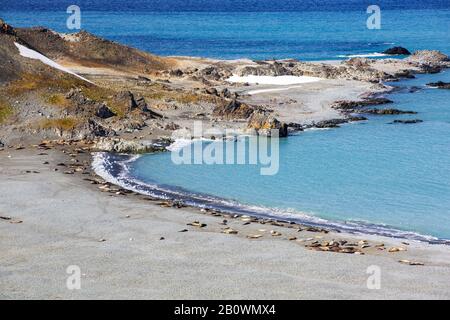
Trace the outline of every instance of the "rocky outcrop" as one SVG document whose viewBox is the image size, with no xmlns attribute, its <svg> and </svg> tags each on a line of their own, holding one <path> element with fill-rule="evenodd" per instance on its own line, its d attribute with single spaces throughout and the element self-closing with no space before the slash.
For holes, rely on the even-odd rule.
<svg viewBox="0 0 450 320">
<path fill-rule="evenodd" d="M 343 124 L 348 122 L 348 120 L 344 119 L 333 119 L 329 120 L 326 120 L 317 122 L 312 124 L 311 127 L 320 128 L 322 129 L 327 128 L 338 128 L 340 124 Z"/>
<path fill-rule="evenodd" d="M 125 107 L 125 114 L 131 113 L 135 110 L 139 110 L 144 113 L 147 117 L 152 118 L 162 118 L 163 116 L 156 112 L 151 110 L 146 102 L 144 97 L 140 96 L 135 96 L 132 92 L 128 91 L 123 91 L 116 94 L 113 98 L 113 103 L 120 106 Z"/>
<path fill-rule="evenodd" d="M 377 83 L 380 81 L 393 79 L 394 77 L 382 71 L 376 70 L 370 67 L 369 60 L 365 59 L 355 58 L 342 63 L 341 65 L 334 65 L 322 63 L 306 63 L 293 60 L 287 61 L 270 61 L 258 62 L 256 65 L 242 66 L 236 69 L 234 73 L 240 76 L 254 75 L 263 76 L 280 76 L 284 75 L 305 76 L 309 76 L 327 79 L 342 79 L 367 81 Z"/>
<path fill-rule="evenodd" d="M 292 71 L 284 64 L 280 62 L 275 61 L 271 62 L 261 61 L 257 62 L 258 66 L 246 66 L 236 72 L 240 76 L 254 75 L 259 76 L 274 76 L 293 75 Z"/>
<path fill-rule="evenodd" d="M 428 83 L 427 86 L 428 86 L 441 89 L 450 89 L 450 83 L 443 82 L 441 81 L 437 81 L 439 82 L 432 83 Z"/>
<path fill-rule="evenodd" d="M 0 20 L 0 32 L 1 34 L 12 35 L 14 36 L 15 34 L 14 28 L 13 27 L 9 25 L 1 19 Z"/>
<path fill-rule="evenodd" d="M 166 146 L 170 144 L 170 141 L 158 141 L 157 143 L 154 141 L 139 141 L 119 139 L 109 139 L 105 138 L 97 141 L 94 146 L 94 150 L 107 152 L 111 152 L 133 154 L 154 152 L 163 151 Z"/>
<path fill-rule="evenodd" d="M 267 112 L 263 111 L 258 111 L 253 113 L 249 120 L 246 127 L 250 130 L 255 130 L 258 135 L 269 136 L 273 136 L 276 131 L 279 137 L 286 137 L 288 134 L 288 125 L 277 120 L 274 116 Z"/>
<path fill-rule="evenodd" d="M 372 109 L 364 109 L 360 111 L 361 113 L 379 115 L 391 115 L 410 114 L 417 114 L 417 112 L 413 111 L 408 111 L 396 109 L 380 109 L 374 108 Z"/>
<path fill-rule="evenodd" d="M 208 82 L 209 81 L 219 81 L 224 80 L 232 76 L 232 73 L 229 66 L 217 65 L 211 65 L 195 72 L 193 75 L 193 79 L 196 79 L 196 81 Z"/>
<path fill-rule="evenodd" d="M 347 100 L 337 101 L 333 104 L 332 103 L 332 108 L 340 110 L 345 114 L 362 114 L 385 115 L 390 115 L 411 114 L 415 114 L 418 112 L 406 110 L 401 110 L 393 108 L 380 109 L 378 108 L 369 108 L 370 106 L 379 105 L 390 104 L 394 102 L 386 98 L 367 98 L 359 101 L 351 101 Z"/>
<path fill-rule="evenodd" d="M 111 129 L 106 127 L 93 119 L 89 119 L 83 130 L 80 131 L 83 132 L 84 130 L 84 134 L 81 135 L 83 139 L 87 138 L 104 137 L 111 137 L 116 135 L 115 131 Z"/>
<path fill-rule="evenodd" d="M 440 72 L 444 68 L 450 68 L 450 60 L 448 56 L 439 51 L 435 50 L 421 50 L 415 52 L 409 57 L 405 59 L 407 61 L 418 67 L 425 73 L 435 73 Z"/>
<path fill-rule="evenodd" d="M 211 88 L 205 88 L 203 92 L 207 94 L 223 98 L 228 99 L 236 99 L 238 98 L 238 94 L 235 92 L 232 93 L 228 88 L 225 88 L 220 91 L 213 87 L 209 87 Z"/>
<path fill-rule="evenodd" d="M 226 120 L 245 120 L 249 118 L 254 112 L 255 108 L 249 105 L 233 99 L 232 101 L 224 103 L 215 107 L 213 111 L 213 116 Z"/>
<path fill-rule="evenodd" d="M 423 121 L 424 120 L 416 119 L 412 119 L 410 120 L 394 120 L 394 121 L 390 123 L 393 124 L 411 124 L 422 123 Z"/>
<path fill-rule="evenodd" d="M 377 105 L 381 105 L 393 103 L 393 101 L 386 98 L 367 98 L 359 101 L 343 100 L 337 101 L 332 104 L 332 108 L 349 112 L 353 112 L 365 107 Z"/>
<path fill-rule="evenodd" d="M 110 118 L 116 116 L 116 112 L 115 114 L 107 105 L 104 104 L 100 106 L 97 111 L 96 114 L 99 118 L 105 119 Z"/>
<path fill-rule="evenodd" d="M 397 47 L 390 48 L 386 50 L 383 52 L 384 54 L 393 55 L 411 55 L 411 52 L 405 48 L 397 46 Z"/>
</svg>

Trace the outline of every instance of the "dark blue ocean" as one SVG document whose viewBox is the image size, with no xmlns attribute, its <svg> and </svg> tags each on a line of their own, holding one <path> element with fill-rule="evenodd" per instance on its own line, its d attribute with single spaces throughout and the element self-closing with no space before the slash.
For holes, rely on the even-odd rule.
<svg viewBox="0 0 450 320">
<path fill-rule="evenodd" d="M 52 1 L 48 0 L 2 0 L 0 7 L 0 16 L 16 26 L 43 25 L 62 32 L 71 32 L 66 28 L 67 6 L 75 4 L 80 7 L 82 14 L 82 28 L 99 35 L 161 55 L 185 55 L 232 59 L 239 58 L 268 59 L 272 58 L 334 59 L 341 55 L 379 52 L 395 44 L 404 46 L 413 50 L 431 48 L 447 51 L 450 41 L 450 0 L 379 0 L 375 1 L 361 0 L 178 0 L 132 0 L 128 1 L 108 0 L 91 1 L 85 0 Z M 380 5 L 381 13 L 381 30 L 367 30 L 366 23 L 368 16 L 366 9 L 370 4 Z"/>
<path fill-rule="evenodd" d="M 403 89 L 414 85 L 421 90 L 412 93 L 405 89 L 389 96 L 395 101 L 393 107 L 418 111 L 418 115 L 395 117 L 370 117 L 369 122 L 343 126 L 335 130 L 307 132 L 281 141 L 280 152 L 280 172 L 274 177 L 260 176 L 259 169 L 252 166 L 176 166 L 170 160 L 170 154 L 149 155 L 140 158 L 132 165 L 131 172 L 136 178 L 148 183 L 180 187 L 187 191 L 227 198 L 252 207 L 273 209 L 274 214 L 300 216 L 305 213 L 310 216 L 344 224 L 377 225 L 404 231 L 450 239 L 450 91 L 429 88 L 424 85 L 432 81 L 450 81 L 450 71 L 435 75 L 425 75 L 395 84 Z M 381 30 L 370 30 L 366 28 L 367 8 L 373 1 L 339 0 L 317 1 L 271 0 L 212 0 L 102 1 L 21 1 L 1 0 L 0 17 L 17 26 L 42 25 L 66 33 L 67 5 L 79 4 L 82 14 L 82 28 L 110 39 L 161 55 L 199 56 L 230 59 L 241 58 L 265 59 L 272 58 L 294 58 L 310 60 L 337 59 L 343 55 L 374 54 L 394 45 L 401 45 L 411 50 L 424 49 L 438 49 L 450 55 L 450 0 L 376 0 L 381 9 Z M 397 118 L 421 118 L 423 123 L 412 125 L 393 125 L 388 123 Z"/>
</svg>

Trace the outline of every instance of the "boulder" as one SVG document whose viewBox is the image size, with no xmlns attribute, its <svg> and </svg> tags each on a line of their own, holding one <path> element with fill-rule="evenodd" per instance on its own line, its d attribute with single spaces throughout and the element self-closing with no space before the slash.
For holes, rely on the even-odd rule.
<svg viewBox="0 0 450 320">
<path fill-rule="evenodd" d="M 170 70 L 169 75 L 175 77 L 181 77 L 185 74 L 184 73 L 183 71 L 179 69 L 174 69 L 176 70 Z"/>
<path fill-rule="evenodd" d="M 110 118 L 117 115 L 107 106 L 108 105 L 102 104 L 98 109 L 96 113 L 96 115 L 100 118 L 105 119 Z"/>
<path fill-rule="evenodd" d="M 157 144 L 153 143 L 153 141 L 138 141 L 119 139 L 113 139 L 103 138 L 95 142 L 94 149 L 100 151 L 122 153 L 129 153 L 133 154 L 138 153 L 144 153 L 160 151 L 164 149 L 164 145 L 159 143 Z"/>
<path fill-rule="evenodd" d="M 120 104 L 126 106 L 128 112 L 130 112 L 137 108 L 137 104 L 134 98 L 134 95 L 129 91 L 122 91 L 115 95 L 113 99 L 115 103 Z"/>
<path fill-rule="evenodd" d="M 16 34 L 13 28 L 1 19 L 0 20 L 0 34 L 14 35 Z"/>
<path fill-rule="evenodd" d="M 411 52 L 405 48 L 397 46 L 397 47 L 390 48 L 386 50 L 383 52 L 384 54 L 393 55 L 411 55 Z"/>
<path fill-rule="evenodd" d="M 239 119 L 243 119 L 243 120 L 247 119 L 254 113 L 255 109 L 251 106 L 233 99 L 232 101 L 216 106 L 213 111 L 213 116 L 228 120 Z"/>
<path fill-rule="evenodd" d="M 346 119 L 333 119 L 329 120 L 326 120 L 318 122 L 312 125 L 312 127 L 324 129 L 325 128 L 338 128 L 340 124 L 346 123 L 349 121 Z"/>
<path fill-rule="evenodd" d="M 146 102 L 144 97 L 140 96 L 135 96 L 132 92 L 128 91 L 122 91 L 113 97 L 114 103 L 124 105 L 128 113 L 138 109 L 142 112 L 146 114 L 146 116 L 153 118 L 160 118 L 164 117 L 160 114 L 151 110 Z"/>
<path fill-rule="evenodd" d="M 378 115 L 390 115 L 409 114 L 417 114 L 417 112 L 413 111 L 402 110 L 396 109 L 380 109 L 374 108 L 372 109 L 367 109 L 361 110 L 362 113 Z"/>
<path fill-rule="evenodd" d="M 375 105 L 381 105 L 393 103 L 393 101 L 389 99 L 385 98 L 367 98 L 359 101 L 343 100 L 337 101 L 332 104 L 332 108 L 340 110 L 351 111 L 365 107 Z"/>
<path fill-rule="evenodd" d="M 420 50 L 415 52 L 409 57 L 406 60 L 413 63 L 423 64 L 432 66 L 447 65 L 450 60 L 448 56 L 439 51 L 435 50 Z"/>
<path fill-rule="evenodd" d="M 102 125 L 98 122 L 92 119 L 89 119 L 87 124 L 85 127 L 86 134 L 82 135 L 86 138 L 99 137 L 108 137 L 115 136 L 116 132 L 113 130 L 109 129 Z"/>
<path fill-rule="evenodd" d="M 266 112 L 262 111 L 258 111 L 253 113 L 249 120 L 247 124 L 247 128 L 251 130 L 255 130 L 258 135 L 267 136 L 273 136 L 273 130 L 278 130 L 278 137 L 286 137 L 288 134 L 288 125 L 281 122 L 271 115 Z"/>
<path fill-rule="evenodd" d="M 417 119 L 412 119 L 410 120 L 394 120 L 394 121 L 390 123 L 393 124 L 414 124 L 423 122 L 423 120 Z"/>
<path fill-rule="evenodd" d="M 432 83 L 428 83 L 427 86 L 433 87 L 441 89 L 450 89 L 450 83 L 443 82 L 441 81 L 437 81 L 439 82 Z"/>
</svg>

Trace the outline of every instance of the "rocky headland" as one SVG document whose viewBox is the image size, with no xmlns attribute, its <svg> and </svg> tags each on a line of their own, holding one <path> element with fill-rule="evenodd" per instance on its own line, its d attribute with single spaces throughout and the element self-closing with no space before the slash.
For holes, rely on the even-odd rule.
<svg viewBox="0 0 450 320">
<path fill-rule="evenodd" d="M 73 34 L 60 34 L 44 27 L 15 28 L 0 20 L 0 140 L 3 145 L 23 144 L 53 139 L 96 141 L 100 139 L 150 140 L 170 137 L 174 130 L 190 127 L 193 120 L 203 121 L 205 128 L 232 128 L 240 131 L 268 135 L 272 129 L 280 130 L 280 136 L 287 136 L 290 131 L 297 131 L 311 127 L 337 127 L 340 123 L 365 120 L 364 114 L 391 115 L 413 112 L 377 107 L 391 102 L 379 96 L 390 91 L 389 82 L 404 78 L 410 78 L 419 73 L 434 73 L 450 66 L 449 57 L 437 51 L 418 51 L 409 55 L 406 48 L 392 48 L 387 54 L 408 55 L 407 58 L 375 60 L 363 58 L 354 58 L 340 62 L 304 62 L 295 60 L 257 61 L 244 60 L 226 61 L 185 57 L 160 57 L 109 41 L 83 31 Z M 304 84 L 298 87 L 262 85 L 257 83 L 233 83 L 227 80 L 232 77 L 263 76 L 273 77 L 286 76 L 319 78 L 318 82 Z M 34 51 L 70 70 L 71 74 L 35 59 L 23 56 L 19 51 L 17 44 Z M 429 84 L 446 89 L 446 84 Z M 90 82 L 84 81 L 75 75 L 81 76 Z"/>
</svg>

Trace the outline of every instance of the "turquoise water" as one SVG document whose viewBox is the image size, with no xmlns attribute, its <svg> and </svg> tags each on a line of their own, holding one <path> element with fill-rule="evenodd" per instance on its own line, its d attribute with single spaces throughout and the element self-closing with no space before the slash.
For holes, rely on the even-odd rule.
<svg viewBox="0 0 450 320">
<path fill-rule="evenodd" d="M 436 75 L 425 75 L 395 84 L 400 87 L 417 86 L 422 89 L 411 94 L 407 89 L 391 95 L 396 108 L 419 111 L 419 115 L 370 117 L 369 122 L 347 125 L 335 130 L 305 132 L 280 141 L 280 172 L 274 176 L 261 176 L 256 166 L 176 166 L 170 160 L 170 154 L 146 155 L 131 163 L 124 180 L 145 182 L 153 187 L 166 188 L 158 194 L 184 198 L 196 193 L 210 204 L 224 204 L 226 199 L 235 199 L 227 207 L 247 206 L 245 210 L 306 218 L 303 214 L 347 225 L 351 222 L 367 231 L 386 233 L 386 229 L 375 227 L 380 225 L 450 240 L 450 91 L 425 88 L 426 82 L 450 81 L 450 71 Z M 372 1 L 346 0 L 299 1 L 293 0 L 222 0 L 168 0 L 98 1 L 78 0 L 82 13 L 82 28 L 101 36 L 161 55 L 180 55 L 212 57 L 229 59 L 240 58 L 266 59 L 271 58 L 295 58 L 311 60 L 334 59 L 341 55 L 376 53 L 394 45 L 401 45 L 411 50 L 424 49 L 438 49 L 450 55 L 450 2 L 446 0 L 377 0 L 382 10 L 382 30 L 366 29 L 366 8 Z M 69 32 L 66 27 L 66 8 L 72 1 L 29 0 L 21 1 L 3 0 L 0 9 L 0 17 L 17 26 L 43 25 L 62 32 Z M 408 125 L 387 124 L 396 118 L 422 118 L 423 123 Z"/>
<path fill-rule="evenodd" d="M 130 165 L 131 176 L 145 182 L 181 187 L 188 191 L 207 194 L 235 200 L 242 204 L 262 206 L 275 209 L 279 213 L 287 212 L 293 214 L 303 212 L 313 216 L 340 222 L 352 221 L 384 225 L 398 229 L 443 238 L 450 239 L 450 92 L 424 87 L 425 83 L 437 80 L 450 81 L 450 71 L 437 75 L 425 75 L 413 80 L 401 82 L 395 85 L 407 88 L 389 96 L 396 103 L 393 107 L 417 111 L 418 115 L 398 116 L 371 116 L 368 122 L 345 125 L 339 129 L 306 132 L 280 140 L 280 169 L 278 174 L 273 176 L 260 176 L 259 166 L 241 165 L 173 165 L 169 153 L 143 156 Z M 389 124 L 393 119 L 423 119 L 423 123 L 409 125 L 399 124 Z M 408 86 L 418 86 L 421 90 L 414 93 L 409 93 Z"/>
</svg>

